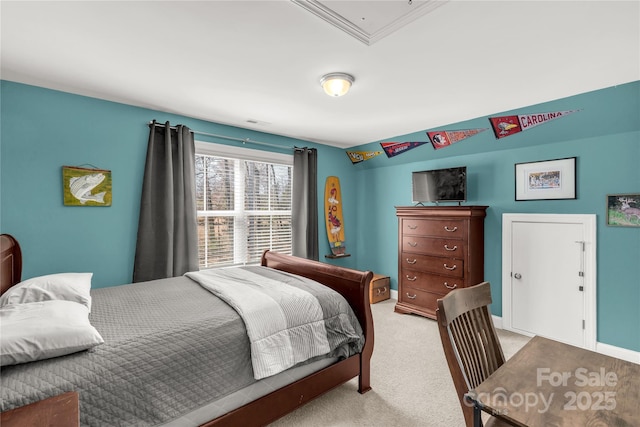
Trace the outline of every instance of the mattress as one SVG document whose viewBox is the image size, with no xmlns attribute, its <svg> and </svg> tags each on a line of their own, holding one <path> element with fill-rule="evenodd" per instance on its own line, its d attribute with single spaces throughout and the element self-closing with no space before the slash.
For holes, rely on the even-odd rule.
<svg viewBox="0 0 640 427">
<path fill-rule="evenodd" d="M 188 414 L 208 408 L 207 415 L 220 399 L 228 398 L 215 410 L 227 412 L 231 405 L 242 405 L 242 400 L 233 402 L 233 395 L 240 396 L 243 389 L 256 383 L 251 364 L 250 345 L 242 319 L 230 306 L 187 277 L 181 277 L 92 290 L 91 322 L 104 338 L 105 343 L 90 350 L 66 356 L 2 368 L 0 404 L 3 411 L 72 390 L 80 392 L 80 425 L 95 426 L 115 425 L 124 426 L 152 426 L 175 422 L 179 425 L 189 419 Z M 271 387 L 268 381 L 253 388 L 267 390 Z M 279 380 L 273 378 L 274 383 L 288 377 L 285 373 Z"/>
<path fill-rule="evenodd" d="M 324 368 L 329 366 L 340 359 L 337 357 L 330 357 L 321 359 L 289 369 L 281 373 L 255 382 L 244 388 L 229 394 L 222 398 L 213 401 L 182 416 L 172 420 L 157 427 L 189 427 L 198 426 L 225 414 L 272 392 L 307 376 Z"/>
</svg>

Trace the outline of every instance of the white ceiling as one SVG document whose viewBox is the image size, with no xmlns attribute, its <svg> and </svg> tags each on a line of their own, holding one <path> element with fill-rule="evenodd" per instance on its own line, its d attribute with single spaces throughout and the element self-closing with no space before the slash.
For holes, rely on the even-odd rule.
<svg viewBox="0 0 640 427">
<path fill-rule="evenodd" d="M 351 19 L 371 39 L 367 44 L 292 1 L 43 1 L 1 1 L 1 78 L 241 127 L 346 148 L 628 82 L 640 80 L 640 1 L 466 1 L 432 2 L 414 16 L 404 17 L 405 10 L 423 6 L 424 1 L 395 0 L 310 2 L 334 8 L 346 20 Z M 323 74 L 339 71 L 352 74 L 357 79 L 348 95 L 334 99 L 324 94 L 318 82 Z M 386 28 L 401 19 L 398 28 Z"/>
</svg>

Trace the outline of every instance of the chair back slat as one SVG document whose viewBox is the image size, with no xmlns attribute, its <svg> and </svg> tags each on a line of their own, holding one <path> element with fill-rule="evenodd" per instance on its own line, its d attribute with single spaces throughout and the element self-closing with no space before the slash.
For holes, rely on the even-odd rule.
<svg viewBox="0 0 640 427">
<path fill-rule="evenodd" d="M 505 359 L 488 307 L 491 303 L 490 283 L 485 282 L 469 288 L 462 288 L 451 292 L 446 296 L 438 301 L 437 319 L 443 346 L 449 367 L 468 427 L 472 425 L 472 408 L 464 400 L 464 394 L 478 386 L 499 367 L 504 363 Z"/>
</svg>

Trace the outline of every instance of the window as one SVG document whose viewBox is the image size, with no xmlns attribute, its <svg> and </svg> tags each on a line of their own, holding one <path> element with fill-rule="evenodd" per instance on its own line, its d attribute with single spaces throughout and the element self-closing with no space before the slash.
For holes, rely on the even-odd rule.
<svg viewBox="0 0 640 427">
<path fill-rule="evenodd" d="M 264 250 L 269 249 L 288 254 L 292 253 L 291 212 L 292 156 L 215 144 L 196 142 L 196 194 L 199 247 L 199 265 L 201 269 L 229 265 L 258 263 Z"/>
</svg>

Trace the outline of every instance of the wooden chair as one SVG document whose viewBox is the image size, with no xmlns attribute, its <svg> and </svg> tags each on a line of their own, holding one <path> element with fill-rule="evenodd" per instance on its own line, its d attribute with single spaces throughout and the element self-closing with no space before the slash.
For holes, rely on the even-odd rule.
<svg viewBox="0 0 640 427">
<path fill-rule="evenodd" d="M 471 403 L 465 401 L 465 394 L 476 387 L 504 363 L 505 359 L 488 307 L 492 302 L 489 282 L 483 282 L 472 287 L 454 290 L 438 301 L 438 308 L 436 312 L 439 330 L 446 358 L 461 405 L 467 427 L 473 427 L 473 407 Z M 484 425 L 488 427 L 507 426 L 507 424 L 491 416 Z"/>
</svg>

